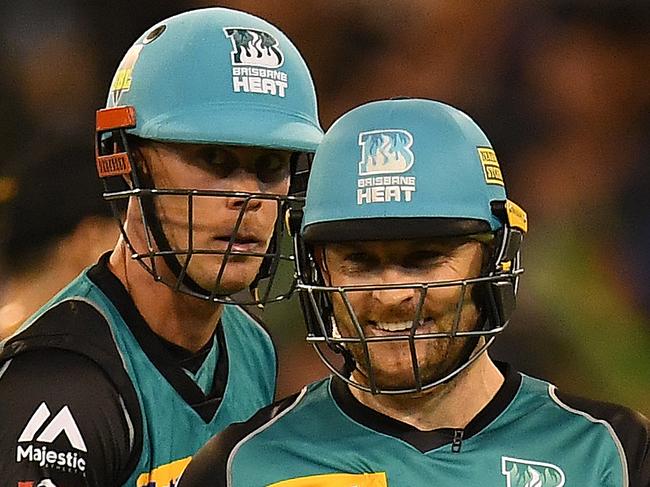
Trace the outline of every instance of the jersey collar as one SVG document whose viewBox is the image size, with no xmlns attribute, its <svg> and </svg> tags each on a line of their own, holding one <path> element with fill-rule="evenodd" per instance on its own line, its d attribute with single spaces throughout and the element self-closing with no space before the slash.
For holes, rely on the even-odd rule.
<svg viewBox="0 0 650 487">
<path fill-rule="evenodd" d="M 462 451 L 461 442 L 478 434 L 496 419 L 507 407 L 513 400 L 520 386 L 522 378 L 510 365 L 499 362 L 495 363 L 504 376 L 504 382 L 493 398 L 470 422 L 464 429 L 443 428 L 429 431 L 423 431 L 372 409 L 359 402 L 351 393 L 348 385 L 342 380 L 336 377 L 331 378 L 330 388 L 333 398 L 341 410 L 354 421 L 377 432 L 398 438 L 424 453 L 450 444 L 454 451 Z"/>
</svg>

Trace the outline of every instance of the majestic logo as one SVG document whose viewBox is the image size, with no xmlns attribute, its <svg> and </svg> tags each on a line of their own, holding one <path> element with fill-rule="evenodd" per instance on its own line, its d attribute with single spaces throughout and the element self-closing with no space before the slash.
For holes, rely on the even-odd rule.
<svg viewBox="0 0 650 487">
<path fill-rule="evenodd" d="M 225 36 L 230 39 L 232 46 L 231 56 L 233 88 L 234 92 L 258 93 L 284 97 L 288 86 L 288 78 L 286 73 L 278 70 L 284 63 L 284 56 L 276 38 L 267 32 L 259 30 L 239 27 L 227 27 L 223 29 Z"/>
<path fill-rule="evenodd" d="M 363 132 L 359 134 L 359 144 L 362 149 L 362 159 L 359 164 L 359 175 L 384 174 L 390 174 L 403 173 L 409 170 L 412 166 L 414 161 L 414 157 L 413 153 L 410 149 L 413 143 L 413 137 L 407 130 L 379 130 L 375 131 Z"/>
<path fill-rule="evenodd" d="M 502 474 L 506 477 L 507 483 L 507 487 L 562 487 L 565 483 L 565 474 L 558 466 L 548 463 L 518 459 L 504 456 L 502 459 Z"/>
<path fill-rule="evenodd" d="M 415 158 L 411 148 L 413 144 L 413 137 L 410 132 L 400 129 L 386 129 L 361 132 L 358 138 L 358 143 L 361 148 L 361 160 L 358 164 L 358 176 L 371 176 L 358 178 L 357 199 L 357 204 L 397 201 L 411 201 L 412 194 L 415 190 L 415 176 L 379 176 L 389 174 L 402 174 L 408 171 L 414 164 Z"/>
<path fill-rule="evenodd" d="M 27 442 L 53 443 L 61 434 L 65 435 L 73 449 L 86 453 L 87 449 L 78 427 L 68 407 L 64 406 L 49 422 L 43 429 L 43 427 L 50 417 L 51 413 L 45 402 L 42 402 L 31 417 L 19 437 L 16 452 L 16 462 L 28 461 L 37 463 L 41 467 L 52 467 L 85 471 L 86 461 L 78 452 L 60 451 L 50 448 L 44 445 L 39 447 L 32 444 L 25 446 L 19 444 Z"/>
<path fill-rule="evenodd" d="M 36 439 L 36 441 L 46 443 L 52 443 L 62 432 L 66 435 L 72 447 L 83 452 L 87 452 L 86 446 L 74 419 L 67 405 L 65 405 L 49 423 Z M 22 432 L 18 440 L 20 442 L 28 442 L 32 441 L 39 430 L 51 415 L 51 413 L 45 402 L 42 402 L 32 416 Z"/>
</svg>

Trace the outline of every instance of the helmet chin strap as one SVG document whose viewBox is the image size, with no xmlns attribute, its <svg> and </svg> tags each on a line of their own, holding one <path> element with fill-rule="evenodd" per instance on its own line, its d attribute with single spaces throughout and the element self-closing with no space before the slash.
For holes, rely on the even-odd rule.
<svg viewBox="0 0 650 487">
<path fill-rule="evenodd" d="M 172 249 L 168 239 L 162 227 L 160 220 L 157 215 L 153 201 L 154 196 L 149 197 L 141 197 L 145 218 L 151 231 L 154 240 L 160 251 L 166 252 L 162 256 L 165 263 L 177 280 L 180 280 L 183 285 L 193 292 L 202 295 L 209 296 L 210 292 L 201 286 L 186 273 L 181 277 L 183 273 L 183 266 L 176 255 L 169 253 Z"/>
<path fill-rule="evenodd" d="M 140 200 L 142 204 L 143 220 L 150 230 L 156 245 L 160 251 L 165 252 L 162 256 L 165 263 L 176 279 L 194 293 L 207 297 L 211 295 L 210 291 L 201 286 L 186 273 L 181 277 L 183 273 L 183 266 L 176 255 L 171 251 L 173 250 L 165 233 L 160 220 L 157 215 L 154 203 L 155 196 L 151 195 L 149 196 L 140 196 Z M 154 184 L 150 175 L 141 170 L 140 165 L 136 163 L 133 168 L 143 188 L 154 189 Z"/>
</svg>

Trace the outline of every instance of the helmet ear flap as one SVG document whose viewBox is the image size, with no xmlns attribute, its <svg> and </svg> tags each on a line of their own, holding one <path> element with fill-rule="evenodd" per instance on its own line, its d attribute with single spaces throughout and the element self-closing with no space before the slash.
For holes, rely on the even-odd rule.
<svg viewBox="0 0 650 487">
<path fill-rule="evenodd" d="M 493 268 L 495 273 L 503 275 L 503 279 L 490 282 L 489 287 L 488 305 L 494 308 L 493 318 L 494 322 L 493 328 L 505 326 L 509 320 L 515 308 L 518 276 L 513 273 L 519 269 L 519 252 L 523 238 L 523 232 L 506 224 L 497 233 L 497 241 L 501 242 L 499 248 L 495 249 L 495 260 Z"/>
<path fill-rule="evenodd" d="M 492 295 L 498 315 L 499 326 L 502 326 L 508 322 L 515 307 L 515 301 L 516 303 L 514 288 L 514 284 L 506 281 L 491 283 Z"/>
<path fill-rule="evenodd" d="M 345 351 L 344 347 L 327 339 L 332 336 L 333 326 L 333 307 L 332 302 L 326 291 L 304 290 L 299 291 L 299 297 L 309 335 L 325 338 L 328 345 L 332 350 L 338 353 Z M 287 225 L 294 241 L 294 252 L 296 260 L 296 268 L 299 282 L 308 285 L 320 286 L 325 285 L 325 281 L 313 253 L 313 249 L 305 242 L 300 233 L 303 216 L 303 209 L 289 208 L 287 215 Z"/>
<path fill-rule="evenodd" d="M 507 324 L 515 308 L 518 279 L 518 271 L 520 271 L 520 250 L 524 235 L 527 230 L 528 220 L 525 211 L 509 199 L 504 201 L 493 201 L 491 205 L 492 213 L 500 219 L 503 225 L 496 233 L 497 245 L 494 250 L 494 260 L 491 264 L 489 272 L 502 276 L 502 279 L 492 281 L 489 285 L 487 305 L 493 308 L 493 328 L 502 327 Z"/>
<path fill-rule="evenodd" d="M 289 207 L 285 215 L 285 223 L 289 233 L 289 235 L 293 237 L 294 241 L 300 240 L 301 244 L 305 243 L 300 236 L 300 229 L 302 222 L 303 216 L 303 212 L 302 208 Z"/>
<path fill-rule="evenodd" d="M 308 179 L 312 164 L 313 157 L 313 153 L 303 152 L 292 152 L 290 160 L 290 172 L 291 176 L 290 185 L 288 193 L 291 196 L 305 197 Z"/>
<path fill-rule="evenodd" d="M 303 152 L 293 152 L 290 157 L 290 184 L 288 192 L 289 196 L 304 196 L 311 166 L 312 154 Z M 251 291 L 256 290 L 261 280 L 271 277 L 274 271 L 274 266 L 277 265 L 275 255 L 280 252 L 280 241 L 282 230 L 280 221 L 271 239 L 258 273 L 256 277 L 250 286 Z M 298 234 L 300 229 L 300 225 L 302 220 L 302 210 L 293 206 L 289 202 L 285 202 L 279 208 L 278 215 L 284 215 L 284 221 L 286 230 L 290 236 Z"/>
<path fill-rule="evenodd" d="M 274 261 L 273 256 L 279 251 L 278 246 L 278 236 L 276 232 L 270 239 L 269 245 L 266 251 L 267 255 L 263 258 L 257 275 L 253 282 L 251 283 L 250 288 L 252 289 L 257 287 L 261 279 L 265 279 L 271 276 L 273 263 Z"/>
</svg>

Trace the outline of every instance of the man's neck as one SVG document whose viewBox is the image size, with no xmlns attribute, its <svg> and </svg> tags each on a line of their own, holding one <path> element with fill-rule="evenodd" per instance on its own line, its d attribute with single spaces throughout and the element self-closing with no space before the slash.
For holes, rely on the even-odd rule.
<svg viewBox="0 0 650 487">
<path fill-rule="evenodd" d="M 196 351 L 205 345 L 212 336 L 223 311 L 223 305 L 205 301 L 175 291 L 165 284 L 155 281 L 149 273 L 137 262 L 128 256 L 124 245 L 120 241 L 111 255 L 109 261 L 109 267 L 122 283 L 131 297 L 141 315 L 153 332 L 170 342 L 191 351 Z"/>
<path fill-rule="evenodd" d="M 350 386 L 352 393 L 357 400 L 371 409 L 423 431 L 445 428 L 462 429 L 485 407 L 496 394 L 504 381 L 504 377 L 485 352 L 472 365 L 447 384 L 442 384 L 424 393 L 399 395 L 373 395 Z"/>
</svg>

